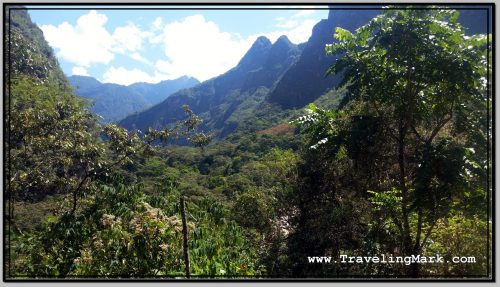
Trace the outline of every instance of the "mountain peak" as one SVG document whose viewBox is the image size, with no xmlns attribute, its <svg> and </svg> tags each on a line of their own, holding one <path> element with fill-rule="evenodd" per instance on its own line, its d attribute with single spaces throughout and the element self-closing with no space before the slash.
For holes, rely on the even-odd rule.
<svg viewBox="0 0 500 287">
<path fill-rule="evenodd" d="M 274 54 L 279 53 L 286 53 L 292 49 L 296 47 L 296 45 L 291 42 L 286 35 L 283 35 L 279 37 L 273 45 L 272 48 L 272 52 L 270 52 Z"/>
<path fill-rule="evenodd" d="M 191 76 L 185 75 L 182 76 L 175 79 L 167 80 L 163 80 L 159 83 L 168 84 L 177 82 L 180 83 L 184 83 L 189 82 L 193 85 L 201 83 L 195 78 Z"/>
<path fill-rule="evenodd" d="M 100 83 L 100 81 L 93 77 L 84 75 L 70 75 L 72 76 L 68 76 L 67 78 L 82 79 L 86 79 L 98 82 Z"/>
<path fill-rule="evenodd" d="M 276 41 L 274 45 L 278 44 L 282 44 L 293 45 L 293 44 L 286 35 L 281 35 Z"/>
<path fill-rule="evenodd" d="M 271 41 L 267 38 L 263 36 L 259 36 L 256 40 L 251 47 L 243 57 L 238 64 L 237 67 L 242 68 L 249 70 L 256 68 L 261 66 L 267 58 L 269 51 L 272 46 Z"/>
<path fill-rule="evenodd" d="M 381 12 L 379 9 L 366 9 L 361 10 L 354 7 L 351 9 L 336 9 L 338 6 L 330 6 L 328 18 L 320 21 L 313 27 L 312 33 L 307 43 L 303 48 L 300 57 L 297 61 L 283 76 L 270 93 L 268 100 L 278 104 L 285 108 L 292 108 L 301 107 L 313 101 L 340 82 L 341 78 L 341 74 L 331 77 L 324 78 L 324 73 L 335 59 L 327 56 L 324 51 L 325 43 L 330 43 L 335 40 L 331 37 L 335 27 L 341 27 L 348 30 L 353 31 L 367 23 Z"/>
<path fill-rule="evenodd" d="M 270 46 L 271 44 L 271 42 L 267 37 L 263 36 L 259 36 L 253 44 L 252 47 L 256 46 L 257 45 L 266 46 Z"/>
<path fill-rule="evenodd" d="M 93 77 L 80 75 L 73 75 L 68 77 L 68 80 L 71 86 L 78 89 L 80 88 L 91 89 L 102 85 L 102 83 Z"/>
<path fill-rule="evenodd" d="M 264 36 L 259 36 L 252 45 L 244 57 L 249 54 L 253 54 L 260 53 L 264 51 L 267 51 L 272 45 L 271 41 L 266 37 Z"/>
</svg>

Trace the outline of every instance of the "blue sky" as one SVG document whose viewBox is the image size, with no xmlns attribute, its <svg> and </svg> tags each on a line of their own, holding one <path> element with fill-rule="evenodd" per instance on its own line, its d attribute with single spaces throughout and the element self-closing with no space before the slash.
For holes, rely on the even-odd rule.
<svg viewBox="0 0 500 287">
<path fill-rule="evenodd" d="M 150 7 L 146 10 L 110 10 L 102 9 L 62 10 L 29 10 L 30 17 L 42 30 L 46 39 L 54 49 L 65 74 L 70 75 L 89 75 L 103 82 L 115 83 L 127 85 L 136 82 L 149 82 L 154 83 L 168 79 L 174 79 L 184 75 L 192 76 L 203 81 L 219 75 L 235 66 L 257 37 L 266 35 L 273 43 L 280 35 L 287 35 L 290 40 L 297 44 L 307 41 L 315 24 L 328 16 L 328 10 L 313 9 L 305 6 L 288 6 L 278 10 L 250 10 L 246 9 L 236 10 L 169 10 Z M 312 8 L 327 8 L 324 6 L 315 6 Z"/>
</svg>

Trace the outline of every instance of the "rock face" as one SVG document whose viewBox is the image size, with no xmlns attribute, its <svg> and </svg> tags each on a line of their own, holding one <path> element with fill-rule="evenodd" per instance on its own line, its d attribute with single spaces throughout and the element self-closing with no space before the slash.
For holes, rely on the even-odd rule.
<svg viewBox="0 0 500 287">
<path fill-rule="evenodd" d="M 460 22 L 465 29 L 465 33 L 468 35 L 481 34 L 492 33 L 492 24 L 491 19 L 494 17 L 489 17 L 488 12 L 487 6 L 466 6 L 452 5 L 451 7 L 455 8 L 459 13 L 458 22 Z M 473 7 L 475 9 L 469 9 Z M 488 23 L 488 18 L 490 20 Z"/>
<path fill-rule="evenodd" d="M 301 52 L 298 47 L 289 41 L 287 37 L 282 36 L 273 44 L 266 37 L 259 37 L 248 51 L 234 68 L 219 76 L 206 81 L 192 88 L 183 90 L 174 94 L 161 103 L 143 112 L 127 117 L 119 123 L 126 128 L 143 130 L 149 127 L 160 128 L 168 125 L 184 117 L 182 106 L 189 105 L 194 112 L 204 116 L 205 124 L 212 130 L 222 130 L 226 128 L 224 134 L 235 128 L 234 124 L 229 124 L 227 121 L 249 97 L 264 99 L 268 91 L 298 58 Z"/>
<path fill-rule="evenodd" d="M 325 77 L 325 72 L 331 65 L 336 60 L 336 56 L 325 56 L 325 44 L 334 42 L 333 35 L 337 26 L 353 32 L 381 13 L 381 6 L 375 6 L 371 5 L 361 6 L 356 6 L 352 7 L 344 6 L 330 6 L 328 19 L 320 21 L 313 29 L 312 35 L 306 44 L 300 58 L 288 71 L 270 94 L 268 100 L 278 104 L 284 108 L 294 108 L 301 107 L 315 100 L 330 89 L 337 86 L 341 79 L 341 75 Z M 466 29 L 466 34 L 473 35 L 471 34 L 487 33 L 488 18 L 487 9 L 481 10 L 477 10 L 482 6 L 467 6 L 451 5 L 450 7 L 458 10 L 460 13 L 458 20 Z"/>
<path fill-rule="evenodd" d="M 325 72 L 328 68 L 337 58 L 325 55 L 325 45 L 334 41 L 333 36 L 335 27 L 341 27 L 352 32 L 366 23 L 374 17 L 381 13 L 379 8 L 364 8 L 362 9 L 348 10 L 344 9 L 338 10 L 330 10 L 328 19 L 322 20 L 314 26 L 312 34 L 305 46 L 300 58 L 288 71 L 270 94 L 269 101 L 280 105 L 285 108 L 292 108 L 301 107 L 313 101 L 340 82 L 340 76 L 328 77 L 325 78 Z"/>
</svg>

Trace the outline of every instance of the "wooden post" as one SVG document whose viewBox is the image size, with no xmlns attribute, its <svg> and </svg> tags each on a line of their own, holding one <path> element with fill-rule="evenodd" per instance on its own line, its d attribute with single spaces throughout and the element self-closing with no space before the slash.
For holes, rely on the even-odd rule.
<svg viewBox="0 0 500 287">
<path fill-rule="evenodd" d="M 184 254 L 185 268 L 186 278 L 190 278 L 190 268 L 188 250 L 188 234 L 186 218 L 184 197 L 182 195 L 180 198 L 180 208 L 182 220 L 182 225 L 183 229 L 182 234 L 183 232 L 183 248 Z"/>
</svg>

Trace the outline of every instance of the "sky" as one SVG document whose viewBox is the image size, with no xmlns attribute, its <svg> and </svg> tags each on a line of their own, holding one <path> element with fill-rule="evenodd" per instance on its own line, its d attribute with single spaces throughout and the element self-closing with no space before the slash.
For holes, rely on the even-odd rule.
<svg viewBox="0 0 500 287">
<path fill-rule="evenodd" d="M 306 42 L 311 35 L 313 26 L 322 19 L 326 19 L 329 13 L 325 6 L 306 7 L 300 6 L 272 7 L 277 9 L 257 9 L 208 10 L 201 7 L 177 10 L 149 6 L 144 9 L 106 9 L 102 7 L 95 9 L 84 8 L 75 10 L 33 9 L 28 10 L 33 21 L 41 28 L 48 43 L 52 46 L 66 76 L 77 75 L 91 76 L 102 82 L 128 85 L 137 82 L 156 83 L 163 80 L 174 79 L 186 75 L 204 81 L 222 74 L 235 66 L 259 36 L 265 36 L 273 42 L 281 35 L 285 35 L 295 44 Z"/>
</svg>

